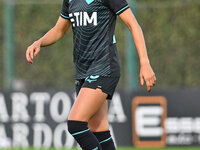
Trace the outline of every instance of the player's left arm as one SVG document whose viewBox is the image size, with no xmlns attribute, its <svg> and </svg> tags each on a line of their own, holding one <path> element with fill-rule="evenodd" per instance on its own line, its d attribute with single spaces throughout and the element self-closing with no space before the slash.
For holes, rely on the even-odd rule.
<svg viewBox="0 0 200 150">
<path fill-rule="evenodd" d="M 156 77 L 154 72 L 150 64 L 150 62 L 147 53 L 145 42 L 142 30 L 135 17 L 132 12 L 130 8 L 128 8 L 128 9 L 121 13 L 119 16 L 121 19 L 126 25 L 129 29 L 132 35 L 139 57 L 140 61 L 140 82 L 142 87 L 144 83 L 144 81 L 146 82 L 147 90 L 148 91 L 150 92 L 152 87 L 155 85 L 156 81 Z"/>
</svg>

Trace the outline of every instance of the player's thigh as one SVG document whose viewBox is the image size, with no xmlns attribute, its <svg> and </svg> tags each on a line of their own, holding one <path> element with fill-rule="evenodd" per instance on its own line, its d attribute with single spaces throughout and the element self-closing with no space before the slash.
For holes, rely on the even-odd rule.
<svg viewBox="0 0 200 150">
<path fill-rule="evenodd" d="M 81 89 L 75 102 L 72 107 L 71 111 L 69 115 L 68 120 L 85 121 L 87 121 L 88 122 L 91 117 L 100 109 L 102 105 L 105 101 L 107 96 L 107 94 L 102 92 L 100 89 L 82 88 Z"/>
<path fill-rule="evenodd" d="M 95 115 L 89 120 L 88 125 L 91 131 L 94 132 L 98 132 L 105 131 L 109 130 L 108 117 L 108 106 L 107 101 L 105 101 L 97 113 L 95 113 Z"/>
</svg>

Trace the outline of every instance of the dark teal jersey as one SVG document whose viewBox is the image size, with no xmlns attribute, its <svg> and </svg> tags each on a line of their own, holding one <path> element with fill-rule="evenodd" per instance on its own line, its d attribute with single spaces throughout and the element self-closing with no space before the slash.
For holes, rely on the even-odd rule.
<svg viewBox="0 0 200 150">
<path fill-rule="evenodd" d="M 125 10 L 129 7 L 126 0 L 64 0 L 61 13 L 61 17 L 71 20 L 73 32 L 74 50 L 74 54 L 73 52 L 75 67 L 75 79 L 82 79 L 87 77 L 91 75 L 95 75 L 116 77 L 120 77 L 120 70 L 119 59 L 116 45 L 116 41 L 114 33 L 116 22 L 116 17 Z"/>
</svg>

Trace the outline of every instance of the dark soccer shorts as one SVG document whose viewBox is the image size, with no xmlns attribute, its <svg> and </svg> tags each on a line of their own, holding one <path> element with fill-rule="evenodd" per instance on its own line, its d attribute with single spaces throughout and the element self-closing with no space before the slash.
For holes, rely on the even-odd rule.
<svg viewBox="0 0 200 150">
<path fill-rule="evenodd" d="M 92 75 L 90 76 L 85 79 L 76 80 L 76 84 L 75 82 L 76 88 L 76 90 L 77 96 L 79 92 L 82 87 L 90 88 L 93 89 L 97 89 L 97 88 L 101 89 L 104 93 L 108 94 L 107 99 L 111 100 L 113 96 L 114 92 L 119 80 L 119 77 L 109 77 L 99 76 L 97 75 L 95 76 Z"/>
</svg>

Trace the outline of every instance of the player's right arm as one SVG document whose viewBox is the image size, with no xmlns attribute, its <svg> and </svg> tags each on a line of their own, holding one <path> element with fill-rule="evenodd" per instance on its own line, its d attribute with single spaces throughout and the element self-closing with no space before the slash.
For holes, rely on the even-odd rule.
<svg viewBox="0 0 200 150">
<path fill-rule="evenodd" d="M 44 35 L 43 37 L 36 41 L 31 45 L 27 48 L 26 54 L 26 58 L 28 62 L 33 63 L 33 59 L 35 55 L 36 57 L 39 52 L 41 47 L 43 47 L 51 45 L 55 43 L 65 35 L 65 34 L 68 30 L 71 24 L 71 22 L 67 19 L 65 19 L 61 17 L 60 16 L 55 26 Z"/>
</svg>

